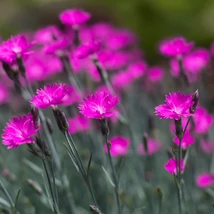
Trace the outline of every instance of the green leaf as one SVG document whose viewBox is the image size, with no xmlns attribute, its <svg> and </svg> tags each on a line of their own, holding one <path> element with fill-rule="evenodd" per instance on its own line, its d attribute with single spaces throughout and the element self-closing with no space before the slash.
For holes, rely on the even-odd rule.
<svg viewBox="0 0 214 214">
<path fill-rule="evenodd" d="M 115 185 L 110 176 L 104 167 L 102 165 L 102 168 L 105 174 L 107 179 L 112 186 L 115 187 Z"/>
<path fill-rule="evenodd" d="M 88 163 L 87 172 L 87 176 L 89 176 L 89 173 L 92 159 L 92 153 L 91 151 L 90 156 Z"/>
<path fill-rule="evenodd" d="M 15 209 L 17 207 L 17 203 L 21 192 L 21 188 L 20 188 L 17 193 L 15 200 Z"/>
<path fill-rule="evenodd" d="M 11 207 L 9 202 L 4 199 L 5 198 L 0 197 L 0 204 L 1 204 L 6 207 L 10 208 Z"/>
</svg>

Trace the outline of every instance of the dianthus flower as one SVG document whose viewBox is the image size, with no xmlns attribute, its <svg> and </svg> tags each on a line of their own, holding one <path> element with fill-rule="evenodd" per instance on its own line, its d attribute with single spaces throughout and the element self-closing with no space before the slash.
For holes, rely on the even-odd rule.
<svg viewBox="0 0 214 214">
<path fill-rule="evenodd" d="M 91 56 L 98 53 L 101 49 L 102 48 L 102 44 L 101 41 L 91 41 L 89 42 L 79 46 L 76 50 L 74 54 L 75 57 L 81 59 L 83 59 L 89 56 Z"/>
<path fill-rule="evenodd" d="M 17 61 L 17 58 L 26 55 L 27 55 L 31 52 L 28 49 L 33 45 L 33 41 L 29 43 L 24 35 L 18 35 L 16 36 L 11 36 L 11 38 L 4 42 L 0 44 L 0 60 L 5 62 L 9 64 L 11 64 Z"/>
<path fill-rule="evenodd" d="M 188 54 L 192 48 L 194 44 L 193 42 L 187 42 L 185 38 L 181 37 L 176 37 L 174 38 L 170 38 L 162 41 L 159 46 L 159 50 L 162 55 L 164 55 L 172 57 L 179 57 L 183 55 Z"/>
<path fill-rule="evenodd" d="M 196 111 L 193 118 L 194 119 L 194 123 L 195 125 L 194 131 L 199 134 L 204 134 L 208 132 L 213 124 L 213 117 L 205 108 L 201 107 L 197 107 Z"/>
<path fill-rule="evenodd" d="M 189 109 L 192 105 L 193 103 L 192 99 L 192 95 L 181 94 L 180 92 L 174 93 L 176 92 L 174 92 L 167 95 L 165 97 L 165 104 L 162 104 L 156 107 L 155 110 L 155 114 L 161 119 L 173 119 L 178 120 L 182 117 L 186 117 L 191 116 Z"/>
<path fill-rule="evenodd" d="M 111 117 L 113 114 L 114 116 L 114 111 L 111 111 L 112 108 L 116 106 L 119 101 L 119 99 L 118 97 L 114 97 L 110 94 L 102 91 L 100 92 L 98 92 L 87 97 L 82 104 L 79 105 L 79 109 L 81 114 L 89 118 L 101 119 L 105 117 Z"/>
<path fill-rule="evenodd" d="M 188 130 L 186 130 L 182 139 L 181 145 L 182 149 L 186 149 L 193 144 L 194 144 L 195 141 L 194 138 L 193 138 Z M 176 137 L 172 140 L 179 146 L 180 145 L 180 141 L 178 137 Z"/>
<path fill-rule="evenodd" d="M 4 129 L 4 133 L 2 135 L 3 140 L 2 143 L 7 146 L 8 149 L 15 148 L 19 146 L 19 145 L 26 144 L 34 143 L 34 141 L 33 137 L 37 132 L 39 128 L 35 129 L 35 128 L 32 115 L 31 114 L 31 113 L 26 114 L 28 115 L 22 115 L 17 117 L 13 117 L 13 119 L 9 121 Z"/>
<path fill-rule="evenodd" d="M 68 122 L 69 124 L 69 132 L 72 134 L 78 133 L 79 132 L 86 131 L 90 128 L 91 124 L 90 120 L 87 118 L 80 115 L 78 115 L 73 118 L 69 118 Z"/>
<path fill-rule="evenodd" d="M 156 83 L 154 82 L 159 82 L 163 79 L 164 75 L 164 71 L 162 67 L 158 66 L 152 66 L 154 67 L 149 68 L 148 73 L 148 78 L 150 81 Z"/>
<path fill-rule="evenodd" d="M 91 18 L 91 14 L 80 9 L 67 9 L 60 13 L 59 18 L 62 23 L 66 25 L 72 26 L 73 27 L 77 27 L 84 24 L 85 23 Z"/>
<path fill-rule="evenodd" d="M 126 155 L 128 153 L 130 144 L 130 140 L 128 138 L 121 136 L 116 136 L 114 137 L 109 140 L 111 144 L 111 147 L 110 152 L 113 157 L 117 157 Z M 104 146 L 104 150 L 107 154 L 108 153 L 108 149 L 106 143 Z"/>
<path fill-rule="evenodd" d="M 144 145 L 142 144 L 143 143 L 139 144 L 138 149 L 139 154 L 144 155 L 152 155 L 158 152 L 158 150 L 159 152 L 162 146 L 160 142 L 159 141 L 152 138 L 148 138 L 147 141 L 147 147 L 148 151 L 145 151 Z"/>
<path fill-rule="evenodd" d="M 128 87 L 133 81 L 134 80 L 130 77 L 130 73 L 126 71 L 122 71 L 116 74 L 112 77 L 112 83 L 115 88 L 120 89 L 124 89 Z"/>
<path fill-rule="evenodd" d="M 179 164 L 180 162 L 181 172 L 184 171 L 185 167 L 184 162 L 184 160 L 177 160 L 173 158 L 170 158 L 166 164 L 164 166 L 165 170 L 169 172 L 171 174 L 177 174 L 178 166 L 179 168 Z"/>
<path fill-rule="evenodd" d="M 207 153 L 213 153 L 214 151 L 214 141 L 202 140 L 200 143 L 200 145 L 203 151 Z"/>
<path fill-rule="evenodd" d="M 44 89 L 38 89 L 37 91 L 37 95 L 36 95 L 31 99 L 30 103 L 38 108 L 44 109 L 49 107 L 53 107 L 57 105 L 61 104 L 64 102 L 63 99 L 69 92 L 70 94 L 70 88 L 65 84 L 51 84 L 53 85 L 48 85 L 44 86 Z"/>
<path fill-rule="evenodd" d="M 183 61 L 183 65 L 184 69 L 186 72 L 197 73 L 203 70 L 207 65 L 209 63 L 210 57 L 208 50 L 204 49 L 205 48 L 200 48 L 195 50 L 191 53 L 184 57 Z"/>
<path fill-rule="evenodd" d="M 214 173 L 203 173 L 199 175 L 198 175 L 196 179 L 197 186 L 201 188 L 209 188 L 214 186 Z"/>
<path fill-rule="evenodd" d="M 69 85 L 68 87 L 69 93 L 65 93 L 67 94 L 63 97 L 62 101 L 63 99 L 63 103 L 61 103 L 65 106 L 68 106 L 81 101 L 81 95 L 79 93 L 73 86 Z"/>
<path fill-rule="evenodd" d="M 146 62 L 142 61 L 138 61 L 140 62 L 136 62 L 132 64 L 128 67 L 127 71 L 130 75 L 130 79 L 131 78 L 134 80 L 144 75 L 146 71 L 147 67 L 147 66 Z"/>
</svg>

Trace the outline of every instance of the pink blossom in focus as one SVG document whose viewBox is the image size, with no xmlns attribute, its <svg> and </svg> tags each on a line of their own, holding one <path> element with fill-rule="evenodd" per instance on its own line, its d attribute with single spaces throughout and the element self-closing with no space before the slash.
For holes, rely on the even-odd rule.
<svg viewBox="0 0 214 214">
<path fill-rule="evenodd" d="M 102 44 L 101 41 L 91 41 L 89 42 L 79 46 L 75 51 L 74 55 L 76 58 L 83 59 L 89 56 L 91 56 L 98 53 L 101 49 L 102 48 Z"/>
<path fill-rule="evenodd" d="M 214 186 L 214 173 L 210 173 L 206 172 L 208 173 L 203 173 L 197 176 L 196 179 L 197 186 L 201 188 L 209 188 Z"/>
<path fill-rule="evenodd" d="M 136 62 L 130 65 L 127 70 L 130 75 L 130 79 L 131 78 L 134 80 L 144 75 L 146 71 L 147 67 L 147 64 L 143 61 L 139 61 L 137 62 Z"/>
<path fill-rule="evenodd" d="M 107 41 L 106 42 L 106 48 L 112 50 L 118 50 L 124 48 L 128 46 L 133 45 L 136 43 L 137 39 L 135 35 L 131 32 L 127 30 L 123 30 L 123 29 L 121 30 L 116 30 L 112 31 L 112 32 L 109 37 Z"/>
<path fill-rule="evenodd" d="M 189 109 L 192 105 L 193 103 L 192 99 L 192 95 L 181 94 L 180 92 L 172 92 L 165 96 L 165 104 L 162 104 L 156 107 L 155 108 L 155 114 L 161 119 L 173 119 L 178 120 L 182 117 L 187 117 L 191 116 Z"/>
<path fill-rule="evenodd" d="M 149 67 L 148 74 L 148 78 L 150 81 L 155 83 L 156 82 L 160 82 L 164 77 L 164 69 L 162 67 L 158 66 L 154 66 L 150 68 Z"/>
<path fill-rule="evenodd" d="M 199 134 L 204 134 L 208 132 L 213 124 L 213 116 L 210 114 L 209 113 L 205 108 L 201 107 L 197 107 L 196 111 L 193 118 L 194 120 L 195 127 L 194 131 Z"/>
<path fill-rule="evenodd" d="M 11 38 L 4 42 L 0 44 L 0 60 L 1 60 L 9 64 L 15 63 L 18 57 L 27 55 L 30 53 L 29 48 L 35 43 L 31 42 L 28 42 L 26 37 L 23 35 L 18 35 L 16 36 L 11 36 Z"/>
<path fill-rule="evenodd" d="M 67 9 L 60 13 L 59 18 L 62 23 L 66 25 L 72 26 L 73 27 L 77 27 L 84 24 L 85 23 L 91 18 L 91 14 L 81 9 Z"/>
<path fill-rule="evenodd" d="M 195 50 L 186 56 L 184 57 L 183 61 L 183 65 L 186 72 L 188 72 L 197 73 L 203 70 L 207 65 L 209 63 L 210 57 L 208 50 L 204 49 L 205 48 L 200 48 Z"/>
<path fill-rule="evenodd" d="M 86 131 L 90 128 L 91 124 L 91 121 L 87 118 L 80 115 L 78 115 L 72 118 L 69 118 L 68 122 L 69 124 L 69 131 L 72 135 L 73 134 L 80 132 Z"/>
<path fill-rule="evenodd" d="M 186 149 L 190 146 L 195 143 L 195 142 L 194 138 L 193 138 L 188 130 L 187 129 L 182 139 L 182 141 L 181 145 L 182 149 Z M 176 137 L 172 140 L 179 146 L 180 144 L 180 142 L 178 137 Z"/>
<path fill-rule="evenodd" d="M 185 168 L 184 161 L 185 160 L 179 160 L 181 161 L 174 159 L 175 158 L 170 158 L 166 164 L 164 166 L 165 170 L 169 172 L 171 174 L 177 174 L 177 170 L 179 167 L 179 162 L 180 162 L 181 172 L 183 172 Z"/>
<path fill-rule="evenodd" d="M 127 154 L 128 154 L 129 149 L 130 145 L 130 140 L 128 138 L 121 136 L 116 136 L 114 137 L 109 140 L 111 144 L 111 147 L 110 152 L 112 156 L 112 157 L 116 157 L 123 156 Z M 104 150 L 107 154 L 108 150 L 107 146 L 105 143 L 104 148 Z"/>
<path fill-rule="evenodd" d="M 152 155 L 156 153 L 161 150 L 162 145 L 159 141 L 152 138 L 148 138 L 147 141 L 147 143 L 148 151 L 146 152 L 143 144 L 141 144 L 143 143 L 139 144 L 138 149 L 139 154 L 144 155 Z"/>
<path fill-rule="evenodd" d="M 181 37 L 173 37 L 175 38 L 170 38 L 162 41 L 159 46 L 159 50 L 162 55 L 164 55 L 172 57 L 179 57 L 183 55 L 188 54 L 194 45 L 194 43 L 192 42 L 187 42 L 185 38 Z"/>
<path fill-rule="evenodd" d="M 214 141 L 202 140 L 200 143 L 200 145 L 203 151 L 207 153 L 213 153 L 214 151 Z"/>
<path fill-rule="evenodd" d="M 34 141 L 33 137 L 37 132 L 39 128 L 35 129 L 35 128 L 32 115 L 30 113 L 26 115 L 20 115 L 22 116 L 15 117 L 7 123 L 5 129 L 4 127 L 4 132 L 2 135 L 2 143 L 7 146 L 8 149 L 15 148 L 19 146 L 20 145 L 28 143 L 34 143 Z"/>
<path fill-rule="evenodd" d="M 53 85 L 48 85 L 44 86 L 44 89 L 38 89 L 35 96 L 31 99 L 30 103 L 38 108 L 44 109 L 52 106 L 52 107 L 63 103 L 64 102 L 63 98 L 69 93 L 70 93 L 70 87 L 65 84 L 51 84 Z"/>
<path fill-rule="evenodd" d="M 114 115 L 114 111 L 111 111 L 117 104 L 119 102 L 119 98 L 118 97 L 114 97 L 110 94 L 102 91 L 100 92 L 98 92 L 87 97 L 87 99 L 84 99 L 83 103 L 79 105 L 79 109 L 81 114 L 89 118 L 101 119 L 104 117 L 110 117 Z"/>
</svg>

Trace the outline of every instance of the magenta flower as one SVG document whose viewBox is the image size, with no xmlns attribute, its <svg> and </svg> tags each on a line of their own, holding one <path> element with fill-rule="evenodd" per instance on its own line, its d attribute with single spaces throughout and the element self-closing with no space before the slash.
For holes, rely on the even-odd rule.
<svg viewBox="0 0 214 214">
<path fill-rule="evenodd" d="M 33 137 L 37 132 L 39 129 L 38 127 L 36 130 L 34 124 L 33 119 L 31 113 L 26 114 L 28 115 L 24 115 L 16 117 L 15 117 L 7 123 L 5 129 L 4 127 L 4 132 L 2 135 L 2 139 L 3 139 L 2 143 L 7 146 L 8 149 L 15 148 L 19 146 L 19 145 L 26 144 L 34 143 L 34 141 Z"/>
<path fill-rule="evenodd" d="M 120 72 L 116 74 L 112 77 L 112 83 L 115 88 L 120 89 L 124 89 L 128 87 L 133 81 L 133 80 L 130 75 L 130 73 L 126 71 L 121 71 L 123 72 Z"/>
<path fill-rule="evenodd" d="M 44 109 L 49 107 L 53 107 L 57 105 L 61 104 L 64 102 L 63 99 L 69 92 L 70 94 L 70 88 L 65 84 L 51 84 L 53 85 L 48 85 L 44 86 L 44 89 L 38 89 L 37 91 L 37 95 L 36 95 L 31 99 L 30 103 L 38 108 Z"/>
<path fill-rule="evenodd" d="M 113 114 L 114 116 L 114 111 L 111 111 L 117 104 L 119 102 L 119 98 L 118 97 L 114 97 L 110 94 L 102 91 L 100 92 L 98 92 L 87 97 L 82 104 L 79 105 L 79 109 L 81 114 L 89 118 L 101 119 L 104 117 L 111 117 Z"/>
<path fill-rule="evenodd" d="M 213 153 L 214 151 L 214 141 L 202 140 L 200 143 L 202 150 L 207 153 Z"/>
<path fill-rule="evenodd" d="M 72 26 L 73 27 L 77 27 L 84 24 L 85 23 L 91 18 L 91 14 L 80 9 L 67 9 L 60 13 L 59 18 L 62 23 L 66 25 Z"/>
<path fill-rule="evenodd" d="M 178 60 L 176 58 L 172 58 L 169 63 L 170 65 L 170 72 L 173 77 L 179 77 L 180 73 L 180 69 Z"/>
<path fill-rule="evenodd" d="M 63 97 L 62 101 L 64 102 L 62 103 L 64 106 L 68 106 L 71 105 L 75 103 L 77 103 L 81 101 L 81 95 L 79 93 L 73 86 L 69 85 L 68 88 L 69 93 L 65 93 L 67 94 Z"/>
<path fill-rule="evenodd" d="M 209 62 L 210 58 L 209 52 L 205 49 L 201 48 L 196 50 L 184 57 L 183 61 L 183 65 L 186 72 L 197 73 L 201 71 L 206 67 Z"/>
<path fill-rule="evenodd" d="M 126 155 L 126 153 L 127 155 L 129 150 L 130 144 L 130 140 L 128 138 L 121 136 L 116 136 L 114 137 L 109 140 L 111 144 L 111 147 L 110 152 L 113 157 L 117 157 Z M 108 149 L 106 143 L 104 146 L 104 150 L 107 154 L 108 153 Z"/>
<path fill-rule="evenodd" d="M 171 174 L 177 174 L 178 168 L 180 163 L 181 171 L 182 172 L 183 172 L 185 168 L 184 161 L 185 160 L 180 160 L 180 161 L 173 158 L 170 158 L 166 164 L 164 166 L 165 170 L 169 172 Z"/>
<path fill-rule="evenodd" d="M 102 44 L 101 41 L 91 41 L 89 42 L 79 46 L 76 50 L 74 54 L 75 57 L 81 59 L 83 59 L 89 56 L 91 56 L 98 53 L 101 49 L 102 48 Z"/>
<path fill-rule="evenodd" d="M 88 118 L 78 115 L 73 118 L 69 118 L 68 122 L 69 124 L 69 132 L 72 134 L 89 130 L 91 125 L 91 122 Z"/>
<path fill-rule="evenodd" d="M 205 108 L 201 107 L 197 107 L 196 111 L 193 118 L 194 119 L 195 127 L 194 131 L 199 134 L 204 134 L 208 132 L 212 126 L 213 124 L 213 116 L 210 114 L 209 113 Z"/>
<path fill-rule="evenodd" d="M 155 114 L 161 119 L 173 119 L 178 120 L 182 117 L 186 117 L 191 116 L 189 109 L 192 105 L 193 103 L 192 99 L 192 95 L 181 94 L 180 92 L 174 92 L 167 95 L 165 97 L 165 104 L 162 104 L 156 107 L 155 110 Z"/>
<path fill-rule="evenodd" d="M 143 143 L 139 144 L 138 149 L 139 154 L 144 155 L 152 155 L 156 153 L 161 150 L 162 145 L 159 141 L 152 138 L 148 138 L 147 141 L 147 145 L 148 151 L 146 152 L 143 144 L 141 144 Z"/>
<path fill-rule="evenodd" d="M 162 41 L 159 46 L 159 50 L 162 55 L 164 55 L 172 57 L 179 57 L 183 55 L 188 54 L 194 45 L 194 43 L 192 42 L 187 42 L 185 38 L 181 37 L 176 37 L 174 38 L 170 38 Z"/>
<path fill-rule="evenodd" d="M 164 77 L 164 69 L 162 67 L 158 66 L 154 66 L 150 68 L 149 67 L 148 74 L 148 79 L 152 82 L 157 83 L 155 82 L 160 82 Z"/>
<path fill-rule="evenodd" d="M 29 48 L 35 43 L 31 42 L 29 43 L 24 35 L 19 35 L 15 36 L 11 36 L 11 38 L 4 42 L 0 44 L 0 60 L 1 60 L 9 64 L 16 62 L 17 58 L 22 56 L 27 55 L 30 53 Z"/>
<path fill-rule="evenodd" d="M 203 173 L 199 175 L 198 175 L 196 179 L 197 186 L 201 188 L 209 188 L 214 186 L 214 173 Z"/>
<path fill-rule="evenodd" d="M 134 80 L 144 75 L 146 71 L 147 67 L 147 66 L 146 62 L 142 61 L 137 61 L 139 62 L 136 62 L 132 64 L 129 66 L 127 71 L 130 75 L 130 79 L 131 78 Z"/>
<path fill-rule="evenodd" d="M 182 141 L 181 145 L 182 149 L 186 149 L 190 146 L 195 143 L 195 142 L 194 138 L 193 138 L 188 130 L 187 129 L 182 139 Z M 178 137 L 176 137 L 172 140 L 179 146 L 180 144 L 180 142 Z"/>
</svg>

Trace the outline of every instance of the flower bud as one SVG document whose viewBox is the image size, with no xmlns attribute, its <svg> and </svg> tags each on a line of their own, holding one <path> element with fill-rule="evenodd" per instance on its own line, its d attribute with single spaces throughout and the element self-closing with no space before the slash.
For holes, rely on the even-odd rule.
<svg viewBox="0 0 214 214">
<path fill-rule="evenodd" d="M 91 210 L 93 214 L 102 214 L 102 213 L 99 209 L 99 208 L 94 205 L 90 205 L 90 210 Z"/>
<path fill-rule="evenodd" d="M 37 129 L 39 126 L 40 125 L 39 114 L 38 108 L 37 108 L 34 106 L 31 107 L 31 112 L 33 119 L 35 129 Z"/>
<path fill-rule="evenodd" d="M 68 122 L 64 112 L 58 108 L 53 108 L 53 113 L 57 123 L 58 127 L 62 133 L 63 133 L 67 132 L 69 127 L 69 123 Z"/>
<path fill-rule="evenodd" d="M 109 129 L 108 124 L 106 118 L 103 119 L 99 121 L 102 123 L 100 123 L 101 125 L 101 131 L 103 135 L 104 136 L 108 136 L 109 134 Z"/>
<path fill-rule="evenodd" d="M 25 78 L 26 78 L 26 71 L 25 67 L 23 63 L 23 61 L 21 57 L 22 56 L 18 56 L 17 58 L 17 62 L 19 69 L 20 74 Z"/>
<path fill-rule="evenodd" d="M 190 108 L 190 110 L 189 110 L 191 114 L 194 114 L 196 110 L 197 105 L 199 100 L 199 94 L 198 89 L 193 93 L 192 98 L 193 104 Z"/>
<path fill-rule="evenodd" d="M 175 124 L 176 135 L 180 140 L 183 136 L 183 133 L 182 122 L 181 118 L 178 120 L 174 120 Z"/>
</svg>

